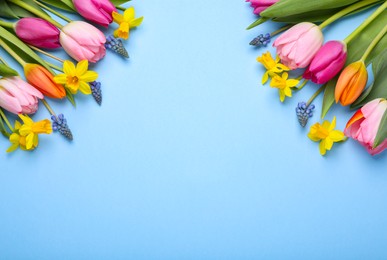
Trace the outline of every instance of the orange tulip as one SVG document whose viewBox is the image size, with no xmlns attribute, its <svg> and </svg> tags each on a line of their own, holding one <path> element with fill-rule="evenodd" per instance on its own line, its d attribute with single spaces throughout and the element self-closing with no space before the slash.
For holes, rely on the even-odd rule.
<svg viewBox="0 0 387 260">
<path fill-rule="evenodd" d="M 351 105 L 360 95 L 364 89 L 367 83 L 368 75 L 365 64 L 362 60 L 352 63 L 345 68 L 340 75 L 336 85 L 335 92 L 335 97 L 336 103 L 340 102 L 343 106 Z"/>
<path fill-rule="evenodd" d="M 58 84 L 54 82 L 54 77 L 47 69 L 40 65 L 36 64 L 26 64 L 24 67 L 24 71 L 27 81 L 43 93 L 43 95 L 53 98 L 57 98 L 60 99 L 65 97 L 66 93 L 63 85 Z"/>
</svg>

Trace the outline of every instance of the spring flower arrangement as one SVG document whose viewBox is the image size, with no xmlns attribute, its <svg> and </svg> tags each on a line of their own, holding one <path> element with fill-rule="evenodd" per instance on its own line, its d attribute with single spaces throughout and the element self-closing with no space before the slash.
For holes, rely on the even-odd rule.
<svg viewBox="0 0 387 260">
<path fill-rule="evenodd" d="M 100 106 L 102 101 L 101 83 L 97 81 L 98 73 L 89 69 L 90 63 L 98 63 L 106 54 L 106 48 L 126 58 L 130 58 L 122 40 L 127 40 L 131 30 L 142 23 L 143 17 L 136 17 L 134 7 L 126 9 L 122 6 L 128 0 L 2 0 L 0 4 L 0 47 L 8 54 L 7 58 L 13 58 L 19 63 L 24 75 L 24 80 L 17 70 L 8 64 L 5 57 L 0 57 L 0 132 L 11 142 L 6 152 L 12 152 L 19 148 L 23 150 L 33 150 L 37 147 L 40 134 L 50 134 L 55 130 L 69 140 L 73 139 L 72 133 L 63 114 L 56 114 L 48 103 L 50 99 L 66 99 L 75 106 L 74 96 L 80 92 L 85 95 L 91 95 Z M 31 117 L 38 109 L 40 101 L 46 109 L 52 118 L 35 121 Z M 50 50 L 60 48 L 69 55 L 69 59 L 65 60 L 53 55 Z M 73 21 L 67 17 L 65 13 L 74 13 L 79 15 L 87 21 Z M 105 36 L 101 29 L 106 28 L 111 25 L 115 28 L 113 35 Z M 52 14 L 64 21 L 60 23 L 53 19 Z M 60 66 L 51 63 L 46 59 L 54 59 Z"/>
<path fill-rule="evenodd" d="M 322 112 L 321 116 L 323 120 L 335 103 L 344 106 L 357 110 L 349 120 L 343 131 L 336 129 L 336 116 L 331 121 L 327 120 L 311 125 L 308 136 L 313 142 L 319 142 L 319 148 L 321 155 L 325 155 L 326 151 L 330 150 L 335 142 L 341 142 L 351 138 L 363 145 L 371 155 L 379 154 L 387 148 L 387 47 L 387 0 L 333 0 L 315 1 L 293 0 L 247 0 L 254 9 L 254 13 L 258 16 L 256 21 L 246 29 L 251 29 L 265 22 L 281 22 L 283 27 L 271 33 L 261 34 L 251 41 L 250 45 L 257 47 L 267 46 L 273 37 L 279 34 L 272 44 L 276 51 L 274 58 L 268 50 L 256 59 L 266 70 L 262 79 L 262 84 L 269 82 L 270 87 L 278 89 L 281 103 L 291 97 L 293 93 L 302 89 L 308 81 L 321 85 L 312 97 L 306 102 L 299 102 L 295 109 L 298 120 L 302 127 L 306 126 L 314 111 L 315 107 L 312 103 L 319 94 L 323 92 Z M 324 31 L 333 29 L 334 23 L 341 18 L 349 15 L 353 15 L 369 8 L 374 8 L 374 12 L 357 28 L 343 39 L 328 41 L 324 43 Z M 366 87 L 368 78 L 367 66 L 371 66 L 374 78 L 373 83 Z M 290 78 L 292 72 L 295 76 Z"/>
</svg>

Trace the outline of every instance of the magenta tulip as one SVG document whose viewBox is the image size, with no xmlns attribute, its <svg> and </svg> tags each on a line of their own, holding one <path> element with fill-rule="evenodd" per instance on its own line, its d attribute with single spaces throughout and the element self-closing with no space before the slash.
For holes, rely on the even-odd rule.
<svg viewBox="0 0 387 260">
<path fill-rule="evenodd" d="M 254 14 L 256 14 L 258 15 L 263 11 L 272 5 L 279 1 L 280 0 L 246 0 L 246 2 L 250 2 L 252 8 L 253 6 L 254 10 Z"/>
<path fill-rule="evenodd" d="M 312 60 L 309 66 L 304 73 L 303 77 L 306 79 L 309 79 L 313 82 L 319 84 L 324 84 L 330 80 L 339 73 L 345 64 L 347 55 L 347 48 L 345 43 L 341 41 L 327 41 L 319 50 Z"/>
<path fill-rule="evenodd" d="M 36 112 L 38 108 L 38 99 L 43 99 L 43 94 L 26 82 L 19 77 L 9 77 L 0 79 L 0 106 L 12 113 L 17 114 L 31 114 Z"/>
<path fill-rule="evenodd" d="M 73 3 L 78 13 L 86 19 L 106 27 L 113 21 L 112 14 L 113 11 L 117 11 L 114 5 L 108 0 L 73 0 Z"/>
<path fill-rule="evenodd" d="M 348 122 L 344 132 L 346 136 L 350 137 L 356 140 L 365 147 L 370 154 L 373 155 L 380 153 L 387 148 L 387 139 L 384 139 L 378 146 L 374 148 L 374 142 L 380 126 L 383 116 L 387 109 L 387 100 L 380 98 L 369 102 L 356 112 L 353 116 Z"/>
<path fill-rule="evenodd" d="M 314 24 L 309 22 L 303 22 L 293 26 L 278 37 L 274 42 L 273 46 L 277 48 L 277 54 L 280 58 L 283 64 L 287 66 L 291 69 L 304 68 L 308 66 L 315 55 L 318 51 L 322 45 L 323 41 L 323 35 L 320 28 Z"/>
<path fill-rule="evenodd" d="M 78 61 L 87 60 L 94 63 L 96 62 L 105 56 L 106 50 L 104 44 L 107 41 L 103 33 L 95 27 L 85 22 L 81 21 L 75 21 L 69 23 L 62 28 L 60 35 L 60 42 L 65 51 L 73 58 Z"/>
<path fill-rule="evenodd" d="M 60 33 L 59 29 L 49 22 L 40 18 L 28 17 L 22 18 L 15 24 L 15 30 L 16 34 L 20 39 L 26 43 L 34 46 L 40 48 L 56 48 L 60 47 L 59 38 Z"/>
</svg>

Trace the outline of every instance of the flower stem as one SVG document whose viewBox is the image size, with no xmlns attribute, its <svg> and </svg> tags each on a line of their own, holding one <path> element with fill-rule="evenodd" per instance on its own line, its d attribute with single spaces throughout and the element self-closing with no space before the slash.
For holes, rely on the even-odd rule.
<svg viewBox="0 0 387 260">
<path fill-rule="evenodd" d="M 346 8 L 338 12 L 329 18 L 319 25 L 320 29 L 322 29 L 324 28 L 338 19 L 354 11 L 363 7 L 374 3 L 379 1 L 381 0 L 363 0 L 365 1 L 361 1 L 349 6 Z"/>
<path fill-rule="evenodd" d="M 382 31 L 381 30 L 378 34 L 370 44 L 363 55 L 360 60 L 364 61 L 366 60 L 368 56 L 375 47 L 377 44 L 383 37 L 386 34 L 387 30 L 387 25 L 385 25 Z"/>
<path fill-rule="evenodd" d="M 58 71 L 63 72 L 63 69 L 53 64 L 46 61 L 44 61 L 48 64 L 47 65 L 54 69 Z"/>
<path fill-rule="evenodd" d="M 290 28 L 292 25 L 288 25 L 284 26 L 275 31 L 270 34 L 271 38 L 272 37 Z"/>
<path fill-rule="evenodd" d="M 0 20 L 0 26 L 3 26 L 4 27 L 13 29 L 14 27 L 14 23 L 8 22 L 7 22 Z"/>
<path fill-rule="evenodd" d="M 63 27 L 62 25 L 53 19 L 48 15 L 41 11 L 31 6 L 26 3 L 19 0 L 8 0 L 8 1 L 13 3 L 32 13 L 45 20 L 51 23 L 60 29 L 64 28 Z"/>
<path fill-rule="evenodd" d="M 306 105 L 307 108 L 319 94 L 325 89 L 326 85 L 325 84 L 321 86 L 312 96 L 307 102 Z"/>
<path fill-rule="evenodd" d="M 344 39 L 344 42 L 348 44 L 351 41 L 366 27 L 380 14 L 386 9 L 387 3 L 386 1 L 383 5 L 382 5 L 370 16 L 358 27 L 348 36 Z"/>
<path fill-rule="evenodd" d="M 0 56 L 0 60 L 4 65 L 9 66 L 7 62 Z"/>
<path fill-rule="evenodd" d="M 310 80 L 304 80 L 301 85 L 297 88 L 297 90 L 301 90 L 308 82 Z"/>
<path fill-rule="evenodd" d="M 51 107 L 47 102 L 45 99 L 41 99 L 41 101 L 48 111 L 52 116 L 56 116 L 55 112 L 53 111 Z"/>
<path fill-rule="evenodd" d="M 13 132 L 14 132 L 14 130 L 8 119 L 1 108 L 0 109 L 0 115 L 3 119 L 7 125 L 9 129 Z"/>
<path fill-rule="evenodd" d="M 26 62 L 11 48 L 1 39 L 0 40 L 0 46 L 1 46 L 18 62 L 19 62 L 22 67 L 24 67 L 26 64 Z"/>
<path fill-rule="evenodd" d="M 58 12 L 46 5 L 36 0 L 33 0 L 34 2 L 43 8 L 54 14 L 64 20 L 68 22 L 72 22 L 73 21 L 69 18 Z"/>
<path fill-rule="evenodd" d="M 31 45 L 29 45 L 30 48 L 47 56 L 58 61 L 63 63 L 64 61 L 64 60 L 47 52 L 41 49 Z"/>
<path fill-rule="evenodd" d="M 126 10 L 127 9 L 121 6 L 116 6 L 117 9 L 123 11 L 124 11 Z"/>
</svg>

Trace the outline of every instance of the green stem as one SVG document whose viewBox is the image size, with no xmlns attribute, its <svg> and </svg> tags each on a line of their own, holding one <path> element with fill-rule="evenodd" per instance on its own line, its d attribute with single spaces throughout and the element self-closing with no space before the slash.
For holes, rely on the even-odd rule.
<svg viewBox="0 0 387 260">
<path fill-rule="evenodd" d="M 63 27 L 62 25 L 53 19 L 48 15 L 41 11 L 40 11 L 33 7 L 19 0 L 8 0 L 8 1 L 13 3 L 32 13 L 45 20 L 51 23 L 60 29 L 64 28 Z"/>
<path fill-rule="evenodd" d="M 373 40 L 368 47 L 363 55 L 360 60 L 362 60 L 364 63 L 368 56 L 377 44 L 383 37 L 386 34 L 387 30 L 387 25 L 385 25 L 382 31 L 380 31 L 376 37 Z"/>
<path fill-rule="evenodd" d="M 24 67 L 26 64 L 26 62 L 11 48 L 2 40 L 0 38 L 0 46 L 2 46 L 15 60 L 19 62 L 22 67 Z"/>
<path fill-rule="evenodd" d="M 63 72 L 63 69 L 53 64 L 46 61 L 44 61 L 48 64 L 47 65 L 56 70 L 59 71 Z"/>
<path fill-rule="evenodd" d="M 300 87 L 297 88 L 297 90 L 301 90 L 307 83 L 309 80 L 304 80 L 302 84 L 301 83 Z"/>
<path fill-rule="evenodd" d="M 14 23 L 8 22 L 7 22 L 0 20 L 0 26 L 9 28 L 13 29 L 14 27 Z"/>
<path fill-rule="evenodd" d="M 380 14 L 386 9 L 387 5 L 387 1 L 382 5 L 370 16 L 358 27 L 348 36 L 344 39 L 344 42 L 348 44 L 351 41 L 366 27 Z"/>
<path fill-rule="evenodd" d="M 41 101 L 48 111 L 52 116 L 56 116 L 56 115 L 55 113 L 45 99 L 41 99 Z"/>
<path fill-rule="evenodd" d="M 29 45 L 30 48 L 47 56 L 58 61 L 63 63 L 64 61 L 64 60 L 47 52 L 41 49 L 31 45 Z"/>
<path fill-rule="evenodd" d="M 119 10 L 124 11 L 127 9 L 124 7 L 120 6 L 117 6 L 115 7 Z"/>
<path fill-rule="evenodd" d="M 34 2 L 43 8 L 54 14 L 64 20 L 68 22 L 72 22 L 73 21 L 69 18 L 60 13 L 46 5 L 36 0 L 33 0 Z"/>
<path fill-rule="evenodd" d="M 0 61 L 5 65 L 9 67 L 8 63 L 1 57 L 0 56 Z"/>
<path fill-rule="evenodd" d="M 379 1 L 381 0 L 365 0 L 356 3 L 338 12 L 329 18 L 319 25 L 320 29 L 322 29 L 326 27 L 328 25 L 332 23 L 338 19 L 354 11 L 363 7 Z"/>
<path fill-rule="evenodd" d="M 312 96 L 307 102 L 306 105 L 307 108 L 319 94 L 325 89 L 326 85 L 325 84 L 321 86 Z"/>
<path fill-rule="evenodd" d="M 5 115 L 2 109 L 0 107 L 0 115 L 3 119 L 7 125 L 9 129 L 13 132 L 14 132 L 14 130 L 8 119 Z"/>
<path fill-rule="evenodd" d="M 284 26 L 275 31 L 270 34 L 271 38 L 272 37 L 290 28 L 292 25 L 288 25 Z"/>
</svg>

